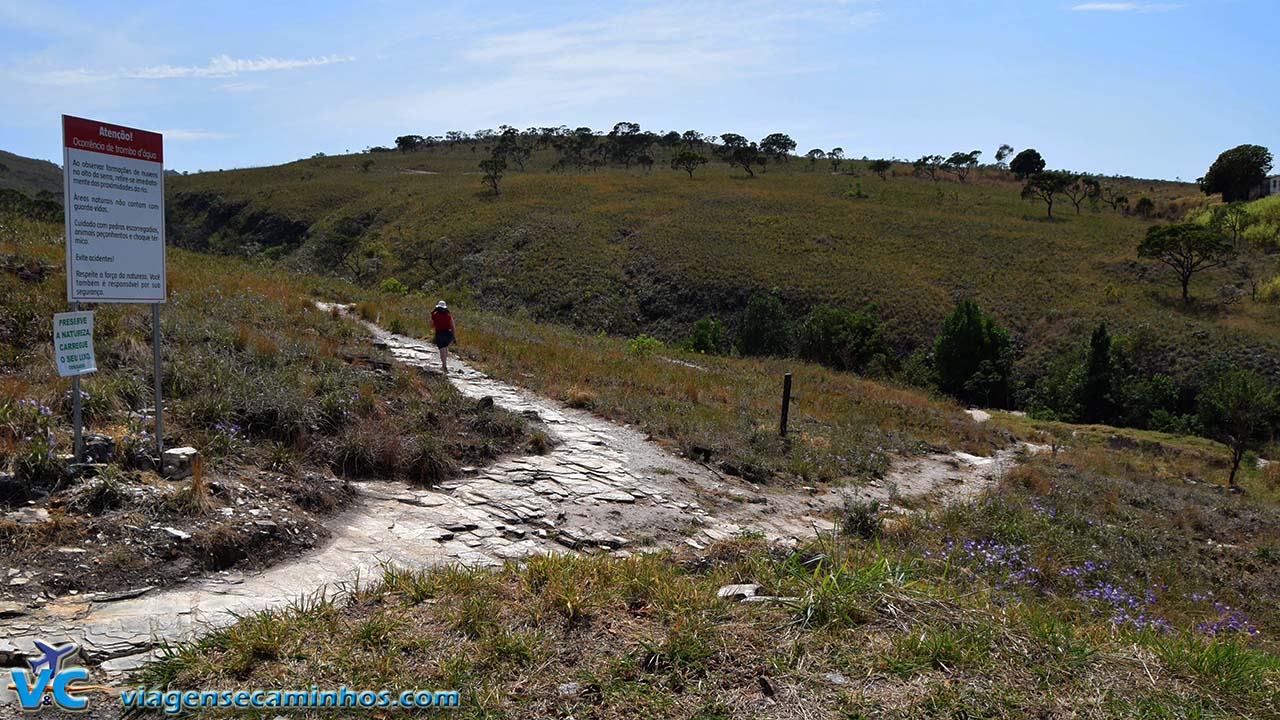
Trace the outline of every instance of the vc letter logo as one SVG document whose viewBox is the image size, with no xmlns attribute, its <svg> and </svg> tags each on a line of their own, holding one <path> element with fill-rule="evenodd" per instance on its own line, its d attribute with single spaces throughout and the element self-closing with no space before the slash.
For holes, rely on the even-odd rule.
<svg viewBox="0 0 1280 720">
<path fill-rule="evenodd" d="M 71 711 L 85 710 L 88 700 L 75 694 L 71 683 L 88 681 L 88 671 L 81 667 L 70 666 L 71 659 L 78 653 L 78 646 L 73 642 L 55 647 L 40 641 L 35 641 L 35 646 L 43 655 L 28 661 L 30 671 L 20 668 L 10 669 L 12 685 L 22 711 L 33 711 L 52 706 Z"/>
</svg>

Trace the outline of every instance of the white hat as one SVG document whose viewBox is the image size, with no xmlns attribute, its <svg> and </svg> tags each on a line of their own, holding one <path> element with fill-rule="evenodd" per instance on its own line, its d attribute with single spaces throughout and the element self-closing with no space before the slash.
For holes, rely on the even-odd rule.
<svg viewBox="0 0 1280 720">
<path fill-rule="evenodd" d="M 438 309 L 447 309 L 447 306 L 444 300 L 440 300 L 436 305 L 435 307 Z"/>
</svg>

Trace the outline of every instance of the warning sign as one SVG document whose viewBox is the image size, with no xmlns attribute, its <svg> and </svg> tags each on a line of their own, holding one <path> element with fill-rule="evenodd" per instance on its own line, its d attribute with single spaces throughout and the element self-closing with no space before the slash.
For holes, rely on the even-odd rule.
<svg viewBox="0 0 1280 720">
<path fill-rule="evenodd" d="M 163 143 L 161 134 L 63 115 L 67 301 L 147 303 L 164 303 L 166 294 L 163 165 Z"/>
</svg>

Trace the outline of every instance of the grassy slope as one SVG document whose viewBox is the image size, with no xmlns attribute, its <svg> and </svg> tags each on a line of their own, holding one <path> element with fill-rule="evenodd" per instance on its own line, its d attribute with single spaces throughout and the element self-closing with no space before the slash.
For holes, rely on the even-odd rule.
<svg viewBox="0 0 1280 720">
<path fill-rule="evenodd" d="M 394 153 L 314 159 L 281 166 L 175 178 L 168 184 L 173 193 L 211 192 L 229 201 L 249 203 L 239 215 L 267 209 L 309 224 L 314 242 L 345 218 L 370 219 L 363 238 L 377 260 L 366 264 L 371 279 L 391 277 L 495 310 L 525 309 L 531 316 L 629 336 L 644 329 L 672 339 L 706 311 L 732 318 L 752 291 L 777 288 L 797 314 L 819 300 L 851 307 L 874 301 L 891 323 L 892 337 L 905 350 L 927 341 L 957 297 L 974 295 L 1013 329 L 1033 364 L 1046 352 L 1077 342 L 1102 317 L 1121 329 L 1153 328 L 1155 349 L 1175 371 L 1196 365 L 1222 345 L 1243 339 L 1263 350 L 1239 355 L 1245 363 L 1272 371 L 1280 352 L 1276 307 L 1247 303 L 1227 309 L 1209 306 L 1185 311 L 1175 304 L 1173 280 L 1163 271 L 1134 264 L 1136 244 L 1148 225 L 1143 219 L 1087 211 L 1078 217 L 1064 200 L 1051 223 L 1042 208 L 1021 202 L 1016 183 L 977 176 L 965 185 L 903 177 L 847 176 L 809 170 L 801 160 L 750 180 L 713 162 L 691 179 L 667 169 L 546 174 L 550 154 L 535 156 L 526 173 L 509 172 L 497 200 L 482 196 L 475 164 L 485 153 L 459 148 L 404 155 Z M 1195 193 L 1188 184 L 1117 181 L 1133 198 L 1146 193 L 1165 201 Z M 195 218 L 178 214 L 170 222 L 174 238 L 192 240 Z M 1226 275 L 1197 278 L 1193 286 L 1201 298 L 1213 297 Z M 842 195 L 857 182 L 871 198 L 857 200 Z M 357 167 L 366 158 L 376 163 L 367 173 Z"/>
<path fill-rule="evenodd" d="M 380 584 L 343 596 L 253 616 L 176 652 L 138 678 L 152 687 L 212 689 L 248 685 L 287 689 L 320 686 L 456 689 L 463 695 L 458 717 L 730 718 L 735 717 L 1005 717 L 1180 718 L 1269 717 L 1280 711 L 1280 620 L 1274 600 L 1280 583 L 1280 510 L 1261 495 L 1243 499 L 1181 481 L 1182 473 L 1203 474 L 1202 457 L 1175 444 L 1115 451 L 1084 436 L 1069 450 L 1035 459 L 1009 474 L 995 496 L 945 511 L 874 523 L 855 512 L 844 533 L 788 553 L 746 539 L 714 546 L 699 557 L 686 553 L 625 559 L 548 557 L 488 572 L 443 568 L 419 574 L 391 570 Z M 760 583 L 763 594 L 794 598 L 789 602 L 739 605 L 715 599 L 718 586 L 740 582 Z M 1280 474 L 1255 478 L 1276 493 Z"/>
<path fill-rule="evenodd" d="M 0 165 L 5 169 L 0 169 L 0 189 L 14 189 L 31 196 L 41 191 L 52 192 L 60 198 L 63 191 L 61 169 L 52 162 L 24 157 L 0 150 Z"/>
</svg>

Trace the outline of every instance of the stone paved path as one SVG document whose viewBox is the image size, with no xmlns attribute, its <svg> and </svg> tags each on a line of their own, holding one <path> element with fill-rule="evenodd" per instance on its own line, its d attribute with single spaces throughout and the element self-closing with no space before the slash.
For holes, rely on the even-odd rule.
<svg viewBox="0 0 1280 720">
<path fill-rule="evenodd" d="M 429 490 L 392 482 L 359 482 L 357 504 L 331 522 L 332 539 L 322 549 L 253 574 L 219 573 L 194 583 L 108 603 L 65 598 L 24 616 L 0 619 L 0 656 L 13 661 L 31 650 L 34 638 L 73 639 L 82 644 L 84 659 L 108 677 L 128 671 L 149 658 L 159 643 L 186 640 L 233 620 L 232 614 L 279 606 L 310 592 L 333 592 L 376 577 L 383 562 L 418 568 L 436 564 L 492 565 L 534 553 L 579 551 L 623 554 L 685 543 L 697 547 L 748 530 L 785 541 L 834 527 L 827 518 L 850 495 L 882 498 L 904 489 L 894 480 L 863 488 L 806 493 L 751 485 L 672 455 L 638 433 L 494 380 L 453 358 L 449 380 L 471 398 L 491 397 L 501 407 L 538 418 L 559 444 L 546 456 L 510 457 Z M 908 483 L 904 494 L 917 495 L 943 490 L 949 499 L 982 490 L 998 461 L 957 455 L 916 459 L 894 477 Z M 376 340 L 403 363 L 438 372 L 438 354 L 434 346 L 369 326 Z"/>
</svg>

